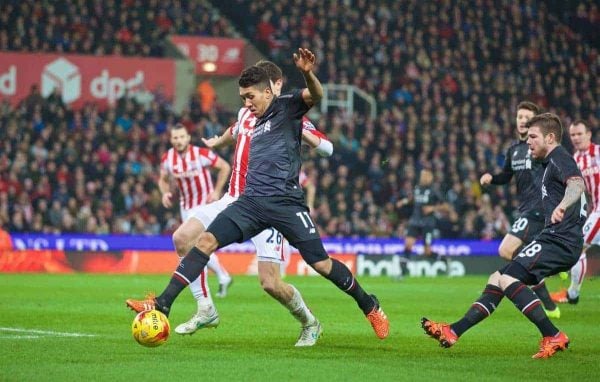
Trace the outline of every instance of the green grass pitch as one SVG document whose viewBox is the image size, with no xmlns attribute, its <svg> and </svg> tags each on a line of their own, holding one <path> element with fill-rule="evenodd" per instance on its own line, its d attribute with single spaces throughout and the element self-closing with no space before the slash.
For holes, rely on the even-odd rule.
<svg viewBox="0 0 600 382">
<path fill-rule="evenodd" d="M 169 276 L 63 275 L 3 275 L 0 280 L 0 381 L 163 381 L 454 381 L 600 381 L 600 283 L 595 279 L 586 280 L 579 305 L 561 305 L 562 317 L 554 322 L 571 337 L 571 348 L 547 360 L 534 360 L 529 357 L 538 350 L 539 333 L 506 298 L 492 317 L 465 334 L 452 349 L 443 349 L 421 332 L 420 317 L 426 316 L 432 319 L 452 321 L 460 317 L 483 289 L 487 277 L 477 276 L 461 278 L 418 278 L 399 282 L 384 278 L 363 277 L 360 281 L 367 290 L 377 294 L 391 322 L 391 333 L 387 340 L 377 340 L 366 320 L 350 297 L 340 292 L 326 280 L 316 277 L 287 277 L 287 281 L 298 287 L 310 307 L 323 324 L 324 335 L 315 347 L 298 349 L 293 346 L 299 333 L 299 325 L 286 310 L 262 291 L 256 277 L 238 275 L 226 299 L 215 299 L 221 318 L 219 328 L 199 331 L 195 335 L 182 337 L 172 332 L 169 342 L 158 348 L 143 348 L 131 338 L 130 327 L 134 314 L 125 308 L 124 300 L 128 297 L 139 297 L 149 290 L 161 291 Z M 172 327 L 188 318 L 196 307 L 190 293 L 185 290 L 173 307 L 170 319 Z M 549 281 L 550 288 L 557 288 L 559 280 L 555 278 Z"/>
</svg>

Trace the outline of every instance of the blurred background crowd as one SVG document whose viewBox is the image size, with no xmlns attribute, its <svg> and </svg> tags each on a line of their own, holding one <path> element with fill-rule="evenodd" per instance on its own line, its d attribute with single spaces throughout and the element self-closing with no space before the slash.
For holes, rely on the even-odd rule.
<svg viewBox="0 0 600 382">
<path fill-rule="evenodd" d="M 359 110 L 353 114 L 333 109 L 324 114 L 311 114 L 314 124 L 334 141 L 334 157 L 324 159 L 306 151 L 304 169 L 317 188 L 316 208 L 312 213 L 324 236 L 363 237 L 402 237 L 412 206 L 397 207 L 396 201 L 410 196 L 421 168 L 432 168 L 437 188 L 450 207 L 438 213 L 440 237 L 489 239 L 505 235 L 517 206 L 514 186 L 480 188 L 480 174 L 501 169 L 505 151 L 514 139 L 516 104 L 527 99 L 560 116 L 566 126 L 574 119 L 583 118 L 595 129 L 600 118 L 600 74 L 599 38 L 600 14 L 595 1 L 415 1 L 234 0 L 225 2 L 194 0 L 124 0 L 32 1 L 4 1 L 0 7 L 0 51 L 66 52 L 102 55 L 163 56 L 166 36 L 173 34 L 246 37 L 268 58 L 281 65 L 288 78 L 288 87 L 301 86 L 290 53 L 300 45 L 313 49 L 319 60 L 318 77 L 325 83 L 352 84 L 376 97 L 378 110 L 376 119 Z M 130 97 L 103 111 L 90 103 L 81 110 L 72 110 L 62 102 L 59 92 L 44 99 L 36 88 L 17 108 L 4 101 L 0 106 L 0 224 L 10 231 L 166 234 L 178 227 L 178 209 L 164 210 L 156 184 L 160 155 L 169 148 L 167 128 L 178 121 L 185 123 L 196 142 L 224 131 L 236 117 L 216 104 L 209 110 L 201 108 L 199 96 L 194 96 L 182 115 L 176 115 L 159 93 L 143 104 Z M 222 151 L 218 153 L 229 160 L 231 151 Z"/>
</svg>

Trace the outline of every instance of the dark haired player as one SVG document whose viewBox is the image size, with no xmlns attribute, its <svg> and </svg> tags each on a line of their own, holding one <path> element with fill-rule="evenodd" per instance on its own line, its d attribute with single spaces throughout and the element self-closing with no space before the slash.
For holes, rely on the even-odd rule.
<svg viewBox="0 0 600 382">
<path fill-rule="evenodd" d="M 519 250 L 533 239 L 544 227 L 544 220 L 542 208 L 542 203 L 539 190 L 539 180 L 535 178 L 540 175 L 541 163 L 532 159 L 527 141 L 527 122 L 541 111 L 535 103 L 524 101 L 517 105 L 516 130 L 519 140 L 508 148 L 502 172 L 494 175 L 486 173 L 481 176 L 480 182 L 483 186 L 491 184 L 496 185 L 508 184 L 513 177 L 516 179 L 517 192 L 520 202 L 518 209 L 520 215 L 514 222 L 510 231 L 506 234 L 499 247 L 499 255 L 506 260 L 510 261 Z M 552 300 L 544 280 L 531 288 L 540 298 L 550 318 L 560 318 L 560 309 Z"/>
<path fill-rule="evenodd" d="M 406 263 L 412 255 L 413 247 L 418 237 L 422 237 L 424 244 L 424 250 L 423 255 L 429 258 L 433 255 L 431 247 L 436 226 L 436 221 L 435 212 L 441 209 L 444 205 L 443 197 L 439 193 L 433 185 L 434 178 L 433 173 L 430 169 L 425 168 L 420 171 L 418 184 L 414 188 L 413 194 L 411 198 L 404 198 L 398 201 L 397 207 L 401 207 L 412 202 L 413 206 L 413 211 L 409 219 L 406 231 L 404 256 L 402 264 L 402 276 L 408 275 L 408 268 Z"/>
<path fill-rule="evenodd" d="M 346 266 L 337 260 L 330 258 L 324 248 L 316 227 L 312 221 L 299 182 L 302 117 L 323 95 L 322 86 L 312 70 L 315 64 L 315 56 L 310 50 L 300 48 L 294 58 L 296 66 L 304 76 L 307 88 L 277 97 L 272 91 L 268 75 L 265 70 L 256 66 L 245 69 L 239 79 L 240 95 L 245 105 L 257 118 L 252 136 L 245 190 L 242 196 L 218 215 L 181 262 L 163 293 L 155 298 L 146 298 L 145 303 L 168 314 L 172 304 L 182 290 L 205 268 L 212 252 L 231 243 L 245 241 L 267 228 L 274 227 L 295 247 L 310 266 L 346 293 L 352 296 L 371 324 L 377 336 L 382 339 L 389 335 L 389 322 L 375 296 L 366 293 Z"/>
<path fill-rule="evenodd" d="M 549 112 L 534 117 L 529 121 L 528 144 L 533 158 L 542 160 L 543 171 L 541 181 L 542 206 L 545 219 L 545 228 L 504 267 L 492 274 L 481 296 L 473 304 L 462 318 L 452 324 L 432 321 L 422 317 L 421 324 L 426 333 L 438 341 L 442 347 L 452 347 L 463 333 L 492 314 L 505 296 L 538 328 L 542 335 L 539 351 L 532 358 L 547 358 L 568 347 L 569 339 L 566 334 L 554 326 L 544 311 L 538 298 L 528 286 L 537 284 L 544 278 L 569 269 L 577 262 L 583 246 L 582 228 L 586 218 L 585 189 L 584 181 L 575 161 L 565 148 L 560 145 L 563 129 L 559 118 Z"/>
</svg>

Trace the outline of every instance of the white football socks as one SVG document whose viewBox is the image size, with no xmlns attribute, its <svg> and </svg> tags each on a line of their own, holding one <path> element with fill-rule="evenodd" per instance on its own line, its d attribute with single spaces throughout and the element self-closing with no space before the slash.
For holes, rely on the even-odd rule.
<svg viewBox="0 0 600 382">
<path fill-rule="evenodd" d="M 216 254 L 213 253 L 210 257 L 207 267 L 214 272 L 217 276 L 219 284 L 226 284 L 230 282 L 231 278 L 228 272 L 222 267 Z"/>
<path fill-rule="evenodd" d="M 285 305 L 295 318 L 304 326 L 310 325 L 316 321 L 316 319 L 312 313 L 308 308 L 305 303 L 299 291 L 292 285 L 290 285 L 294 292 L 292 298 Z"/>
<path fill-rule="evenodd" d="M 581 287 L 584 280 L 585 274 L 587 267 L 587 260 L 585 252 L 583 252 L 578 261 L 571 269 L 570 274 L 571 278 L 571 282 L 568 290 L 568 294 L 569 298 L 573 299 L 578 297 L 580 292 Z"/>
</svg>

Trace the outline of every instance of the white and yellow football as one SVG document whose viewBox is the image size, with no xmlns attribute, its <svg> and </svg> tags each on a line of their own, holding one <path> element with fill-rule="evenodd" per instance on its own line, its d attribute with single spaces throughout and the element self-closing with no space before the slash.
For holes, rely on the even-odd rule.
<svg viewBox="0 0 600 382">
<path fill-rule="evenodd" d="M 132 325 L 132 333 L 135 340 L 140 344 L 147 347 L 156 347 L 165 343 L 169 337 L 170 331 L 170 325 L 167 317 L 162 312 L 155 310 L 139 312 L 134 319 Z"/>
</svg>

